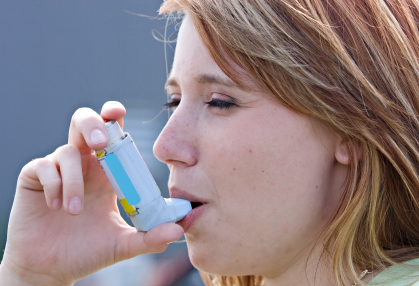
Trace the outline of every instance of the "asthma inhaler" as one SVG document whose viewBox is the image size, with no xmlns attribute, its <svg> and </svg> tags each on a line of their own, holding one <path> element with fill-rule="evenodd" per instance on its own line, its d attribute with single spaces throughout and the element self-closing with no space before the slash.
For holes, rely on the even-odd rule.
<svg viewBox="0 0 419 286">
<path fill-rule="evenodd" d="M 167 222 L 176 222 L 184 218 L 192 208 L 190 202 L 184 199 L 172 198 L 167 199 L 162 197 L 161 193 L 147 167 L 129 134 L 122 131 L 119 125 L 116 121 L 110 121 L 105 124 L 107 129 L 109 140 L 108 145 L 102 151 L 96 151 L 96 156 L 112 186 L 122 206 L 138 231 L 147 231 L 160 224 Z"/>
</svg>

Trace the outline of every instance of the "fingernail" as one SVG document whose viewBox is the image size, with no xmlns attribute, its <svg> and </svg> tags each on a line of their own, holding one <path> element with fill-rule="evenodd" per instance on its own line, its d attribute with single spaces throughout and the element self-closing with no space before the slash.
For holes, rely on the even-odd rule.
<svg viewBox="0 0 419 286">
<path fill-rule="evenodd" d="M 93 144 L 98 144 L 102 143 L 106 141 L 106 137 L 104 133 L 101 131 L 97 129 L 95 129 L 91 132 L 90 137 L 90 139 Z"/>
<path fill-rule="evenodd" d="M 59 210 L 61 206 L 61 199 L 59 198 L 57 198 L 53 200 L 52 206 L 54 210 Z"/>
<path fill-rule="evenodd" d="M 79 214 L 81 212 L 82 208 L 82 206 L 80 198 L 76 197 L 74 197 L 70 200 L 69 207 L 69 211 L 73 214 Z"/>
</svg>

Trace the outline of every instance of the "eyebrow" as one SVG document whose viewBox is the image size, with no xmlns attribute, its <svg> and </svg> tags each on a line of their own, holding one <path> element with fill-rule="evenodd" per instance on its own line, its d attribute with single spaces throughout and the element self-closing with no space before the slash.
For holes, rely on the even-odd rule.
<svg viewBox="0 0 419 286">
<path fill-rule="evenodd" d="M 205 74 L 201 74 L 194 78 L 198 83 L 203 84 L 215 84 L 222 85 L 228 87 L 233 87 L 242 89 L 241 88 L 241 87 L 235 83 L 235 82 L 228 78 L 224 78 L 217 75 Z M 171 86 L 175 87 L 179 87 L 179 83 L 173 78 L 169 78 L 165 84 L 165 89 L 167 89 Z"/>
</svg>

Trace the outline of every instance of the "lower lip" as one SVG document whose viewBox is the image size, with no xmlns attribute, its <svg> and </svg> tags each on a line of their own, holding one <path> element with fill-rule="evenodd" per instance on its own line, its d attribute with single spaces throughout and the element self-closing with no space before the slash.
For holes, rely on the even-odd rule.
<svg viewBox="0 0 419 286">
<path fill-rule="evenodd" d="M 193 209 L 181 220 L 177 222 L 176 223 L 181 226 L 184 230 L 184 232 L 186 232 L 198 218 L 203 212 L 205 209 L 207 204 L 203 204 Z"/>
</svg>

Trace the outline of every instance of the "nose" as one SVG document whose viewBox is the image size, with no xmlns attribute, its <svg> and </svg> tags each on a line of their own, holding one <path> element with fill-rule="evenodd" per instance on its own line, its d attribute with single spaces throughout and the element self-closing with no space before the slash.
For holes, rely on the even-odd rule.
<svg viewBox="0 0 419 286">
<path fill-rule="evenodd" d="M 173 165 L 178 164 L 188 166 L 194 166 L 197 162 L 197 150 L 195 144 L 195 135 L 197 134 L 194 129 L 196 125 L 190 113 L 179 105 L 175 111 L 171 116 L 155 142 L 153 149 L 154 154 L 158 159 L 164 163 Z"/>
</svg>

